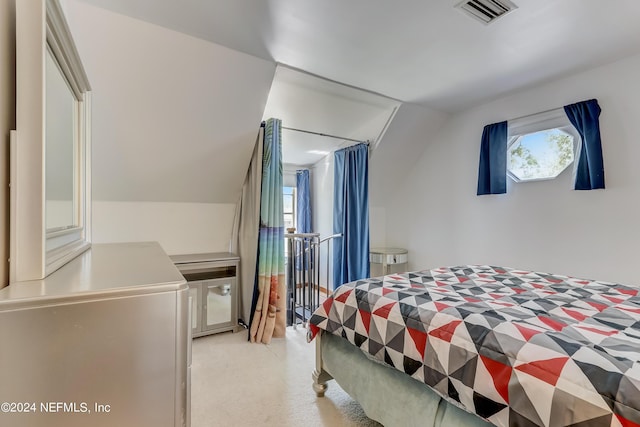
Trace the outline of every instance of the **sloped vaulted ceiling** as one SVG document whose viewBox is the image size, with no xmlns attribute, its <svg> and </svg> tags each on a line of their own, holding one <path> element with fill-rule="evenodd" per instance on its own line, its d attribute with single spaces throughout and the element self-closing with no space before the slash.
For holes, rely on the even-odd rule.
<svg viewBox="0 0 640 427">
<path fill-rule="evenodd" d="M 65 1 L 66 13 L 93 89 L 93 199 L 101 201 L 141 201 L 235 203 L 238 199 L 251 155 L 275 70 L 275 63 L 232 50 L 197 38 L 105 10 L 82 2 Z"/>
<path fill-rule="evenodd" d="M 95 90 L 94 155 L 94 198 L 98 200 L 141 200 L 234 202 L 237 198 L 275 68 L 275 61 L 324 77 L 438 111 L 456 112 L 520 89 L 627 56 L 640 50 L 640 2 L 636 0 L 514 0 L 519 9 L 487 27 L 454 10 L 457 0 L 351 0 L 296 1 L 292 0 L 62 0 L 70 11 L 79 46 Z M 398 111 L 411 117 L 415 111 L 406 108 Z M 94 4 L 125 15 L 119 15 L 93 6 Z"/>
<path fill-rule="evenodd" d="M 347 145 L 351 145 L 356 142 L 288 130 L 285 128 L 293 128 L 363 141 L 377 142 L 385 127 L 392 117 L 400 102 L 391 99 L 316 77 L 290 68 L 279 66 L 276 71 L 264 114 L 264 118 L 275 117 L 282 119 L 284 129 L 282 133 L 283 159 L 284 164 L 303 166 L 315 164 L 333 151 Z"/>
<path fill-rule="evenodd" d="M 489 101 L 509 92 L 619 59 L 640 51 L 640 0 L 512 0 L 519 8 L 490 25 L 483 25 L 455 9 L 460 0 L 129 0 L 84 0 L 100 6 L 199 37 L 260 57 L 272 60 L 337 81 L 438 110 L 456 112 Z"/>
</svg>

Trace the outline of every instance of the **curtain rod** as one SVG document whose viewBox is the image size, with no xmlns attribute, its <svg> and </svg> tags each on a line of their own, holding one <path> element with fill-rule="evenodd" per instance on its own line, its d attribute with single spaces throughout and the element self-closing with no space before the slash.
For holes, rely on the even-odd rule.
<svg viewBox="0 0 640 427">
<path fill-rule="evenodd" d="M 327 137 L 344 140 L 360 143 L 363 143 L 369 145 L 369 141 L 365 141 L 344 137 L 327 134 L 311 131 L 301 129 L 286 127 L 282 126 L 282 129 L 294 131 L 304 133 Z"/>
<path fill-rule="evenodd" d="M 564 111 L 562 106 L 561 107 L 555 108 L 542 111 L 525 115 L 518 117 L 509 119 L 508 121 L 514 121 L 534 116 L 557 111 Z"/>
</svg>

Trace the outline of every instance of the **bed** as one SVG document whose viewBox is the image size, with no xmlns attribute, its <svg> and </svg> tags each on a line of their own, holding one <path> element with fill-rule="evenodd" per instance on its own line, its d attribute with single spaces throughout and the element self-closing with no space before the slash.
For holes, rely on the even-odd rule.
<svg viewBox="0 0 640 427">
<path fill-rule="evenodd" d="M 638 288 L 613 283 L 485 265 L 465 265 L 392 275 L 353 282 L 340 287 L 310 316 L 309 341 L 316 339 L 316 365 L 313 388 L 320 397 L 333 377 L 360 404 L 369 417 L 389 426 L 487 426 L 640 426 L 640 300 Z"/>
</svg>

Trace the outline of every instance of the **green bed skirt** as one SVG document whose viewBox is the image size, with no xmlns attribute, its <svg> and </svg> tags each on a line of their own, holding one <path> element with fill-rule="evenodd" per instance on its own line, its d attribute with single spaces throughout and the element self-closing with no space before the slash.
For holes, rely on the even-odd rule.
<svg viewBox="0 0 640 427">
<path fill-rule="evenodd" d="M 387 427 L 490 427 L 492 424 L 444 400 L 426 385 L 397 370 L 371 360 L 359 349 L 340 337 L 324 332 L 321 341 L 324 368 L 352 398 L 359 402 L 368 417 L 379 422 Z"/>
</svg>

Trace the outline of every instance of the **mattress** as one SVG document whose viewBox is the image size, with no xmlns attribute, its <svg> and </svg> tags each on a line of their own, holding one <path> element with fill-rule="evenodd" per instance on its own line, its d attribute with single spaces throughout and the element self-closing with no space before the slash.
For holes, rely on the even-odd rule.
<svg viewBox="0 0 640 427">
<path fill-rule="evenodd" d="M 440 396 L 498 426 L 533 425 L 635 426 L 640 424 L 640 301 L 637 288 L 611 283 L 500 267 L 475 265 L 448 267 L 357 281 L 341 286 L 315 311 L 310 320 L 309 339 L 313 338 L 321 329 L 344 338 L 374 358 L 428 385 Z"/>
</svg>

